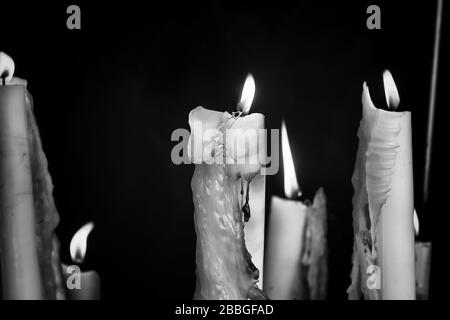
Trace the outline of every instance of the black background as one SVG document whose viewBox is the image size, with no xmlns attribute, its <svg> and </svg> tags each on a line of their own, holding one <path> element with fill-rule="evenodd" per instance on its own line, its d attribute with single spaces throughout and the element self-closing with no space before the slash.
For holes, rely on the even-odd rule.
<svg viewBox="0 0 450 320">
<path fill-rule="evenodd" d="M 16 65 L 15 75 L 26 79 L 35 102 L 35 111 L 55 188 L 54 195 L 61 219 L 57 232 L 61 243 L 61 260 L 70 264 L 69 245 L 71 237 L 84 223 L 93 220 L 96 226 L 89 238 L 84 269 L 96 269 L 102 278 L 102 298 L 192 299 L 195 283 L 195 237 L 190 182 L 194 166 L 177 166 L 171 163 L 170 152 L 175 143 L 169 140 L 175 128 L 188 128 L 187 119 L 190 110 L 198 105 L 217 110 L 234 111 L 247 72 L 253 72 L 257 92 L 251 110 L 266 115 L 266 128 L 279 128 L 282 116 L 286 120 L 299 183 L 306 197 L 311 198 L 320 186 L 324 186 L 329 202 L 329 299 L 345 299 L 349 281 L 352 241 L 351 201 L 353 190 L 350 182 L 357 149 L 357 130 L 361 116 L 362 82 L 367 80 L 375 105 L 385 106 L 381 72 L 387 68 L 393 73 L 401 99 L 401 110 L 412 110 L 415 199 L 421 225 L 420 240 L 433 240 L 431 298 L 438 297 L 443 266 L 436 262 L 445 250 L 444 243 L 437 240 L 446 210 L 440 208 L 445 200 L 443 188 L 437 188 L 446 168 L 444 102 L 444 84 L 448 76 L 442 72 L 448 55 L 448 9 L 444 14 L 430 194 L 429 204 L 423 205 L 422 192 L 426 129 L 432 57 L 436 1 L 422 1 L 416 4 L 404 1 L 394 4 L 382 1 L 336 2 L 300 1 L 291 4 L 280 2 L 243 4 L 229 2 L 145 4 L 130 2 L 78 3 L 81 8 L 81 30 L 68 30 L 66 8 L 73 3 L 64 1 L 60 4 L 12 2 L 1 7 L 0 48 L 14 58 Z M 266 192 L 266 210 L 272 194 L 283 195 L 282 167 L 279 174 L 268 178 Z M 381 7 L 381 30 L 368 30 L 366 9 L 372 3 Z"/>
</svg>

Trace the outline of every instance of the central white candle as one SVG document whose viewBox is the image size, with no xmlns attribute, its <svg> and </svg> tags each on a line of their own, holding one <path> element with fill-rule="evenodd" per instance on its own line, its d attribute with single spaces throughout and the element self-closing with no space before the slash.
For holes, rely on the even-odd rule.
<svg viewBox="0 0 450 320">
<path fill-rule="evenodd" d="M 264 116 L 260 114 L 247 114 L 252 103 L 255 87 L 251 75 L 245 83 L 241 100 L 238 106 L 238 111 L 232 114 L 209 110 L 199 107 L 191 111 L 189 118 L 191 133 L 188 146 L 190 159 L 196 164 L 191 184 L 195 209 L 194 217 L 197 239 L 196 258 L 197 287 L 194 295 L 194 299 L 260 299 L 265 298 L 258 287 L 258 281 L 261 274 L 264 249 L 264 215 L 265 179 L 259 175 L 266 151 L 265 140 L 259 136 L 260 130 L 264 128 Z"/>
</svg>

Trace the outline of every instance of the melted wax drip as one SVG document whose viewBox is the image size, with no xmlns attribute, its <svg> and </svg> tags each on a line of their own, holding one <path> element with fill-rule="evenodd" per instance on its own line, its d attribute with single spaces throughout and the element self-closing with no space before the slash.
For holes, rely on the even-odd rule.
<svg viewBox="0 0 450 320">
<path fill-rule="evenodd" d="M 243 181 L 239 190 L 239 180 L 227 175 L 226 165 L 203 165 L 196 165 L 192 183 L 195 211 L 194 217 L 197 237 L 196 264 L 197 284 L 194 299 L 214 299 L 237 300 L 243 299 L 258 300 L 268 299 L 257 286 L 259 271 L 252 262 L 250 253 L 246 250 L 243 215 L 245 213 L 239 204 L 239 194 L 243 195 Z M 251 210 L 247 210 L 248 218 Z M 246 189 L 249 191 L 249 182 Z"/>
</svg>

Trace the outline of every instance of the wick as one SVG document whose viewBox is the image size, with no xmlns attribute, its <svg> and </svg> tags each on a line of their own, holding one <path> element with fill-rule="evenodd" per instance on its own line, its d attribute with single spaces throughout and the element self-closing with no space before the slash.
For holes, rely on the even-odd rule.
<svg viewBox="0 0 450 320">
<path fill-rule="evenodd" d="M 7 78 L 9 74 L 7 70 L 5 70 L 0 76 L 2 79 L 2 85 L 5 86 L 6 84 L 6 76 Z"/>
</svg>

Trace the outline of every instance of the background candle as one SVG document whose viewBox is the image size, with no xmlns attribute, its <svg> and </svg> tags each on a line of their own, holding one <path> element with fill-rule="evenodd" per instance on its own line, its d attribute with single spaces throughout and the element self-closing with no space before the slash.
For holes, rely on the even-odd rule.
<svg viewBox="0 0 450 320">
<path fill-rule="evenodd" d="M 362 99 L 363 107 L 363 115 L 358 134 L 360 140 L 354 174 L 352 180 L 355 191 L 353 202 L 353 213 L 355 233 L 354 269 L 352 273 L 352 285 L 349 289 L 350 298 L 358 298 L 362 290 L 367 299 L 379 297 L 383 299 L 415 299 L 414 243 L 413 212 L 414 207 L 411 144 L 411 112 L 396 112 L 377 109 L 372 103 L 367 85 L 364 82 Z M 389 108 L 396 108 L 400 102 L 397 89 L 390 73 L 386 71 L 383 75 L 387 103 Z M 369 279 L 380 283 L 371 289 L 366 281 L 369 270 L 364 267 L 364 261 L 369 261 L 370 270 L 379 270 Z M 360 278 L 364 280 L 358 286 L 358 272 L 359 268 Z M 358 252 L 357 248 L 363 246 L 367 249 Z M 370 295 L 379 290 L 380 295 L 376 296 Z"/>
<path fill-rule="evenodd" d="M 28 122 L 27 109 L 25 97 L 25 81 L 12 78 L 14 70 L 14 62 L 5 54 L 0 51 L 0 74 L 2 78 L 0 85 L 0 222 L 0 254 L 3 290 L 3 298 L 8 299 L 43 299 L 43 293 L 37 252 L 33 187 L 30 159 Z"/>
<path fill-rule="evenodd" d="M 431 242 L 424 242 L 416 240 L 415 243 L 415 268 L 416 290 L 416 298 L 420 300 L 428 300 L 429 292 L 430 264 L 431 264 L 431 252 L 432 246 Z M 419 231 L 419 222 L 418 217 L 416 211 L 414 211 L 414 226 L 416 237 L 417 238 Z"/>
<path fill-rule="evenodd" d="M 326 260 L 326 243 L 325 239 L 326 229 L 326 209 L 325 198 L 322 188 L 317 192 L 313 206 L 304 203 L 299 200 L 295 200 L 301 193 L 296 177 L 293 161 L 290 149 L 286 127 L 283 120 L 281 128 L 283 165 L 284 169 L 284 184 L 285 194 L 290 199 L 283 199 L 276 196 L 272 197 L 271 204 L 266 257 L 265 256 L 266 278 L 264 288 L 265 293 L 272 299 L 282 300 L 299 299 L 324 299 L 326 292 L 327 271 Z"/>
<path fill-rule="evenodd" d="M 79 265 L 73 265 L 69 266 L 63 264 L 62 267 L 64 275 L 66 279 L 66 295 L 69 300 L 96 300 L 100 299 L 100 279 L 96 271 L 87 271 L 81 272 Z M 94 223 L 89 222 L 77 231 L 73 237 L 70 244 L 70 251 L 72 259 L 75 263 L 80 264 L 83 262 L 86 254 L 87 244 L 87 238 L 94 227 Z M 74 284 L 79 280 L 79 288 L 75 287 L 71 287 L 70 281 Z M 78 279 L 69 280 L 70 276 L 75 277 L 79 276 Z M 80 271 L 78 275 L 75 274 Z"/>
</svg>

